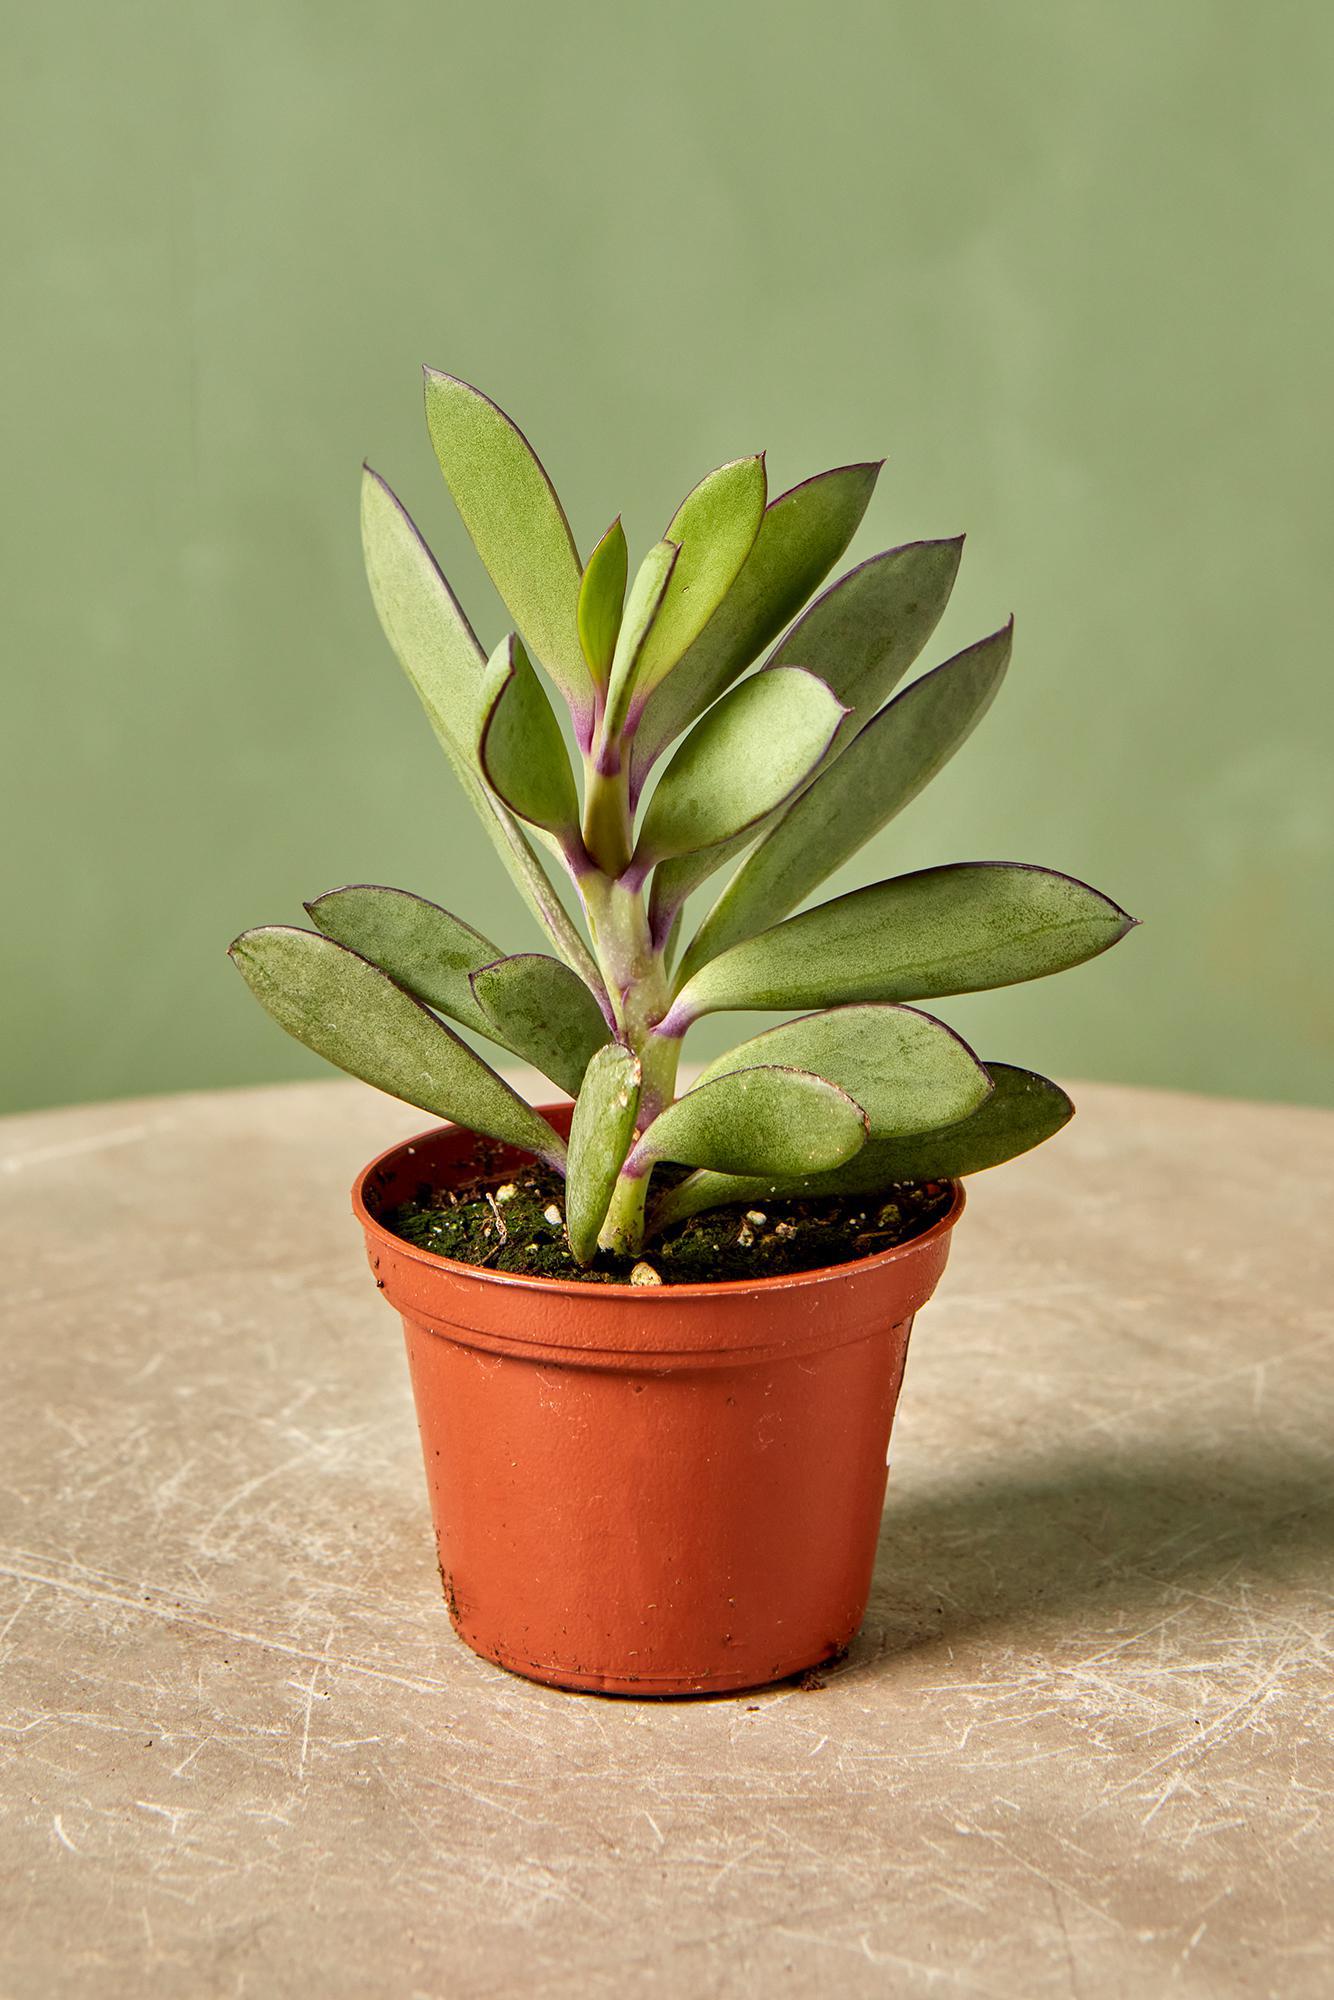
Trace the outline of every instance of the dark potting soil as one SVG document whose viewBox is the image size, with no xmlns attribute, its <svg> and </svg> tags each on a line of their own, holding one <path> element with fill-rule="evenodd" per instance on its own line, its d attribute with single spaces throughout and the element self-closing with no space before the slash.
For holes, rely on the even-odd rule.
<svg viewBox="0 0 1334 2000">
<path fill-rule="evenodd" d="M 694 1283 L 763 1278 L 841 1264 L 891 1248 L 924 1232 L 948 1210 L 952 1196 L 948 1183 L 905 1181 L 870 1195 L 850 1195 L 816 1200 L 762 1201 L 745 1208 L 723 1208 L 692 1217 L 649 1242 L 639 1259 L 599 1255 L 591 1267 L 581 1268 L 571 1256 L 564 1236 L 563 1183 L 551 1170 L 536 1165 L 506 1174 L 480 1166 L 475 1176 L 443 1190 L 423 1184 L 412 1201 L 384 1214 L 385 1227 L 418 1247 L 461 1262 L 515 1274 L 593 1283 Z M 658 1185 L 666 1183 L 668 1174 L 659 1169 Z"/>
</svg>

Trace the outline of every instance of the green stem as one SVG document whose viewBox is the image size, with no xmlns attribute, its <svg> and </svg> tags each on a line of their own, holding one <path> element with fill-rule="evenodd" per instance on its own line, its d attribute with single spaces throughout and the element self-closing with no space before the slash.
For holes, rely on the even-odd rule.
<svg viewBox="0 0 1334 2000">
<path fill-rule="evenodd" d="M 600 869 L 613 880 L 621 876 L 630 861 L 633 845 L 633 816 L 629 792 L 629 773 L 618 739 L 609 737 L 600 729 L 585 760 L 585 803 L 583 832 L 586 848 Z"/>
<path fill-rule="evenodd" d="M 645 1209 L 649 1180 L 649 1175 L 630 1176 L 622 1174 L 618 1180 L 598 1241 L 601 1249 L 622 1255 L 637 1255 L 642 1246 L 645 1232 Z"/>
<path fill-rule="evenodd" d="M 643 1073 L 636 1129 L 639 1133 L 675 1098 L 681 1038 L 656 1033 L 656 1025 L 670 1006 L 670 986 L 663 954 L 653 946 L 643 885 L 631 877 L 614 880 L 597 870 L 583 877 L 581 890 L 596 954 L 607 985 L 620 1039 L 638 1055 Z M 620 1175 L 600 1237 L 602 1247 L 633 1256 L 642 1245 L 650 1170 Z"/>
</svg>

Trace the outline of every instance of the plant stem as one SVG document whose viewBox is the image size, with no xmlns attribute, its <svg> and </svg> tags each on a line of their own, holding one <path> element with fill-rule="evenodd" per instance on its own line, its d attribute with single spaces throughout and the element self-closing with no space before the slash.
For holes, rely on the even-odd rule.
<svg viewBox="0 0 1334 2000">
<path fill-rule="evenodd" d="M 639 1056 L 643 1075 L 635 1130 L 640 1133 L 674 1099 L 681 1038 L 656 1034 L 656 1025 L 670 1006 L 670 986 L 663 954 L 653 945 L 642 883 L 633 877 L 614 879 L 597 870 L 583 877 L 580 886 L 595 952 L 606 981 L 620 1039 Z M 642 1246 L 649 1170 L 620 1175 L 600 1238 L 601 1247 L 632 1255 Z"/>
<path fill-rule="evenodd" d="M 618 737 L 606 734 L 605 718 L 585 759 L 585 802 L 583 831 L 585 844 L 591 856 L 609 878 L 619 878 L 629 863 L 633 847 L 633 815 L 629 792 L 629 772 Z"/>
<path fill-rule="evenodd" d="M 647 1173 L 636 1176 L 622 1174 L 618 1180 L 598 1241 L 601 1249 L 624 1255 L 636 1255 L 642 1246 L 645 1232 L 645 1208 L 649 1178 Z"/>
</svg>

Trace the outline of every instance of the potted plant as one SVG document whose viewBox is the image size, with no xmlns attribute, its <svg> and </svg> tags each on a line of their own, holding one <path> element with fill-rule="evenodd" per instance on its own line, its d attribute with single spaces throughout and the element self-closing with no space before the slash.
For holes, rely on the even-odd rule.
<svg viewBox="0 0 1334 2000">
<path fill-rule="evenodd" d="M 928 783 L 989 707 L 1010 658 L 1010 623 L 894 693 L 939 621 L 956 575 L 962 540 L 922 541 L 874 555 L 807 604 L 854 536 L 881 468 L 844 465 L 769 499 L 763 455 L 727 462 L 693 488 L 631 577 L 619 518 L 582 562 L 555 490 L 521 431 L 462 380 L 426 371 L 426 418 L 448 489 L 516 627 L 487 658 L 416 527 L 381 477 L 365 469 L 361 514 L 367 570 L 382 625 L 464 790 L 551 947 L 510 954 L 431 900 L 375 884 L 339 888 L 306 905 L 316 929 L 268 926 L 244 932 L 230 956 L 281 1026 L 339 1067 L 447 1122 L 381 1155 L 358 1179 L 353 1197 L 378 1283 L 403 1318 L 446 1597 L 458 1633 L 483 1656 L 549 1684 L 622 1693 L 671 1694 L 752 1686 L 809 1668 L 845 1647 L 864 1614 L 885 1487 L 887 1443 L 914 1314 L 939 1279 L 967 1177 L 1054 1134 L 1073 1110 L 1060 1088 L 1030 1072 L 980 1060 L 952 1029 L 911 1003 L 1051 974 L 1108 949 L 1134 921 L 1086 884 L 1027 863 L 958 863 L 898 876 L 791 913 Z M 684 1037 L 704 1014 L 749 1008 L 792 1014 L 677 1086 Z M 456 1031 L 462 1027 L 537 1068 L 574 1101 L 531 1106 Z M 687 941 L 682 918 L 690 894 L 734 862 L 728 883 Z M 569 716 L 565 728 L 532 662 L 537 661 Z"/>
</svg>

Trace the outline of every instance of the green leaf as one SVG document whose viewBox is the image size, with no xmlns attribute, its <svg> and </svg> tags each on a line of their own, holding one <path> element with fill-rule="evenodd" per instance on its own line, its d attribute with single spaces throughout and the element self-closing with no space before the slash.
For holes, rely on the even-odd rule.
<svg viewBox="0 0 1334 2000">
<path fill-rule="evenodd" d="M 863 1004 L 821 1011 L 773 1028 L 727 1052 L 706 1067 L 697 1081 L 696 1089 L 722 1076 L 764 1064 L 813 1072 L 848 1093 L 868 1116 L 870 1140 L 927 1130 L 967 1117 L 991 1095 L 992 1086 L 986 1071 L 964 1041 L 945 1024 L 911 1008 L 885 1004 Z"/>
<path fill-rule="evenodd" d="M 329 1062 L 377 1088 L 433 1114 L 532 1153 L 561 1170 L 566 1149 L 555 1131 L 454 1033 L 372 964 L 324 935 L 285 926 L 268 926 L 242 933 L 228 951 L 257 998 L 286 1031 Z"/>
<path fill-rule="evenodd" d="M 961 863 L 924 870 L 851 892 L 735 945 L 695 973 L 684 985 L 662 1030 L 676 1034 L 699 1015 L 727 1008 L 783 1008 L 864 1000 L 910 1000 L 1000 987 L 1067 969 L 1111 947 L 1136 921 L 1099 892 L 1067 875 L 1022 863 Z"/>
<path fill-rule="evenodd" d="M 874 708 L 888 695 L 930 636 L 943 611 L 957 573 L 962 537 L 951 540 L 911 544 L 879 554 L 844 576 L 815 602 L 776 648 L 765 668 L 798 663 L 823 678 L 848 711 L 823 761 L 832 764 Z M 661 936 L 687 899 L 708 877 L 743 853 L 761 827 L 725 845 L 668 864 L 654 879 L 653 914 L 655 935 Z M 691 969 L 720 946 L 700 955 L 687 954 Z M 771 923 L 781 910 L 760 921 Z"/>
<path fill-rule="evenodd" d="M 917 796 L 959 748 L 988 709 L 1000 685 L 1010 658 L 1012 627 L 1008 625 L 917 680 L 883 708 L 770 828 L 728 884 L 681 962 L 683 979 L 722 951 L 780 920 Z"/>
<path fill-rule="evenodd" d="M 577 836 L 579 817 L 578 795 L 563 736 L 552 706 L 516 635 L 511 635 L 498 646 L 485 671 L 478 757 L 489 783 L 506 805 L 523 818 L 563 839 Z"/>
<path fill-rule="evenodd" d="M 880 470 L 879 462 L 837 468 L 812 478 L 780 496 L 767 507 L 753 545 L 733 585 L 703 631 L 649 699 L 635 733 L 634 788 L 637 795 L 648 771 L 666 746 L 718 698 L 785 628 L 846 549 L 866 510 Z"/>
<path fill-rule="evenodd" d="M 362 526 L 368 579 L 383 629 L 423 707 L 440 746 L 518 890 L 562 956 L 590 981 L 598 980 L 596 967 L 524 834 L 503 805 L 484 787 L 476 759 L 476 732 L 486 659 L 435 561 L 405 509 L 379 475 L 365 467 L 362 484 Z"/>
<path fill-rule="evenodd" d="M 619 515 L 592 551 L 582 577 L 577 608 L 579 634 L 584 656 L 593 679 L 599 683 L 607 681 L 621 620 L 628 570 L 628 551 L 622 523 Z"/>
<path fill-rule="evenodd" d="M 1063 1089 L 1038 1074 L 1009 1065 L 991 1064 L 986 1066 L 994 1086 L 991 1094 L 972 1114 L 946 1128 L 870 1143 L 856 1161 L 803 1185 L 802 1193 L 869 1192 L 895 1181 L 962 1178 L 1018 1157 L 1053 1136 L 1072 1118 L 1075 1107 Z"/>
<path fill-rule="evenodd" d="M 495 1039 L 494 1028 L 474 998 L 469 975 L 501 957 L 500 949 L 471 927 L 432 902 L 405 891 L 376 885 L 357 884 L 330 891 L 304 906 L 322 933 L 371 962 L 411 995 L 474 1030 Z"/>
<path fill-rule="evenodd" d="M 590 1060 L 574 1107 L 569 1136 L 565 1203 L 567 1236 L 572 1254 L 580 1265 L 590 1264 L 597 1248 L 597 1240 L 634 1133 L 641 1086 L 641 1065 L 635 1053 L 616 1042 L 599 1049 Z"/>
<path fill-rule="evenodd" d="M 723 1076 L 676 1099 L 647 1128 L 631 1156 L 631 1168 L 640 1168 L 662 1159 L 725 1173 L 751 1172 L 788 1174 L 832 1168 L 850 1159 L 867 1138 L 867 1114 L 846 1092 L 818 1077 L 791 1069 L 758 1067 Z"/>
<path fill-rule="evenodd" d="M 386 482 L 368 466 L 362 469 L 361 520 L 365 566 L 374 604 L 385 634 L 427 711 L 445 733 L 455 762 L 471 755 L 486 657 L 448 584 L 412 520 Z"/>
<path fill-rule="evenodd" d="M 579 636 L 578 613 L 582 570 L 569 524 L 551 482 L 524 435 L 504 412 L 471 385 L 429 368 L 424 371 L 427 426 L 444 478 L 472 541 L 518 627 L 569 704 L 583 745 L 590 739 L 593 707 L 592 690 Z"/>
<path fill-rule="evenodd" d="M 668 525 L 665 539 L 679 545 L 681 553 L 671 576 L 663 603 L 644 643 L 637 676 L 636 701 L 642 702 L 697 639 L 739 574 L 755 542 L 765 512 L 766 478 L 763 454 L 730 462 L 709 473 L 687 496 Z"/>
<path fill-rule="evenodd" d="M 559 960 L 534 952 L 501 958 L 473 972 L 470 985 L 484 1022 L 483 1031 L 538 1068 L 571 1097 L 578 1093 L 587 1064 L 595 1051 L 608 1041 L 610 1032 L 598 1002 L 586 984 Z"/>
<path fill-rule="evenodd" d="M 662 1195 L 650 1219 L 650 1235 L 712 1208 L 766 1200 L 818 1198 L 848 1193 L 874 1193 L 901 1182 L 959 1179 L 1016 1158 L 1052 1137 L 1073 1115 L 1074 1106 L 1061 1088 L 1035 1073 L 1003 1064 L 988 1064 L 993 1092 L 974 1113 L 947 1128 L 884 1140 L 871 1139 L 851 1161 L 831 1171 L 784 1180 L 770 1176 L 734 1176 L 703 1172 L 692 1175 Z"/>
<path fill-rule="evenodd" d="M 664 771 L 648 807 L 634 856 L 639 867 L 726 841 L 761 820 L 797 788 L 821 760 L 845 712 L 824 683 L 801 669 L 788 667 L 752 677 L 720 699 L 687 736 Z"/>
<path fill-rule="evenodd" d="M 623 728 L 635 692 L 644 645 L 661 608 L 680 552 L 680 544 L 665 540 L 653 545 L 636 571 L 614 652 L 602 732 L 604 742 L 617 737 Z"/>
<path fill-rule="evenodd" d="M 943 614 L 957 576 L 963 537 L 914 543 L 880 553 L 850 571 L 817 599 L 782 639 L 767 665 L 799 664 L 824 677 L 850 713 L 842 736 L 845 741 L 885 700 L 922 651 Z"/>
</svg>

